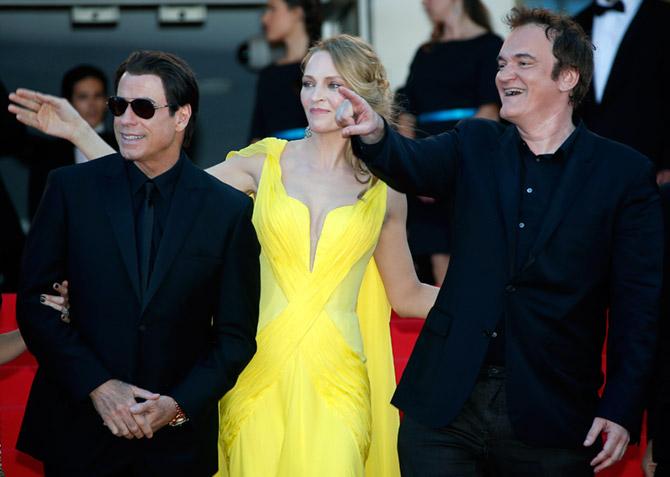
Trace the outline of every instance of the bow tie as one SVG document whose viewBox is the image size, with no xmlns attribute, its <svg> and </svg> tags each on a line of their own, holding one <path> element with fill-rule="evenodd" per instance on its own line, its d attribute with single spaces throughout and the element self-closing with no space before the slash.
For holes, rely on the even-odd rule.
<svg viewBox="0 0 670 477">
<path fill-rule="evenodd" d="M 623 2 L 619 0 L 615 2 L 606 6 L 604 6 L 598 3 L 594 2 L 593 7 L 594 15 L 599 16 L 609 11 L 613 11 L 623 13 L 625 9 Z"/>
</svg>

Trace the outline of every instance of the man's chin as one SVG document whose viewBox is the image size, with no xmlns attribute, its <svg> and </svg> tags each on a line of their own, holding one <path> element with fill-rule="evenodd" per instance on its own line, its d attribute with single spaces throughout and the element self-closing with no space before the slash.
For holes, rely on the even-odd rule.
<svg viewBox="0 0 670 477">
<path fill-rule="evenodd" d="M 504 106 L 500 109 L 499 114 L 500 118 L 510 122 L 513 122 L 514 117 L 517 116 L 510 108 L 505 108 Z"/>
<path fill-rule="evenodd" d="M 132 151 L 124 150 L 124 148 L 120 148 L 119 152 L 122 157 L 127 160 L 134 161 L 138 159 L 139 155 L 137 152 Z"/>
</svg>

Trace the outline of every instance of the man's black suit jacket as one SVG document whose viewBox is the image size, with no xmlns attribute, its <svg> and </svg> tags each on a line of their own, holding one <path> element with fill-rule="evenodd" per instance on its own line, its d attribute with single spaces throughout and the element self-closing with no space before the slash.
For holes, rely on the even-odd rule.
<svg viewBox="0 0 670 477">
<path fill-rule="evenodd" d="M 662 461 L 666 466 L 670 466 L 670 437 L 667 432 L 670 427 L 670 184 L 665 184 L 661 189 L 661 200 L 663 207 L 665 226 L 665 244 L 664 279 L 661 303 L 661 317 L 659 325 L 658 346 L 648 419 L 648 438 L 653 440 L 653 452 L 655 462 Z"/>
<path fill-rule="evenodd" d="M 596 103 L 592 82 L 588 93 L 577 112 L 589 129 L 600 135 L 628 145 L 650 158 L 659 169 L 670 169 L 670 122 L 667 117 L 670 106 L 670 89 L 668 85 L 670 74 L 670 36 L 667 31 L 670 20 L 670 4 L 662 0 L 643 0 L 620 44 L 611 69 L 601 103 Z M 574 18 L 584 29 L 587 34 L 591 35 L 594 15 L 592 4 Z"/>
<path fill-rule="evenodd" d="M 651 162 L 632 149 L 597 136 L 580 125 L 564 169 L 533 246 L 522 268 L 516 269 L 514 256 L 520 193 L 520 138 L 516 127 L 485 120 L 465 120 L 452 131 L 418 141 L 406 139 L 387 127 L 384 141 L 367 147 L 358 139 L 354 141 L 355 152 L 371 167 L 372 171 L 399 191 L 440 198 L 451 193 L 454 204 L 452 256 L 447 276 L 417 342 L 392 402 L 413 418 L 431 427 L 445 426 L 458 414 L 471 392 L 482 365 L 493 331 L 501 317 L 506 322 L 506 383 L 509 415 L 518 438 L 537 446 L 580 447 L 596 415 L 624 425 L 635 436 L 642 413 L 644 389 L 651 371 L 661 278 L 662 228 L 659 201 Z M 602 399 L 597 396 L 602 383 L 601 358 L 609 307 L 608 378 Z"/>
<path fill-rule="evenodd" d="M 191 462 L 193 475 L 213 474 L 217 467 L 218 400 L 235 384 L 238 375 L 254 354 L 259 302 L 259 245 L 251 222 L 252 202 L 247 196 L 206 174 L 186 159 L 172 199 L 171 207 L 147 291 L 141 300 L 130 189 L 123 157 L 115 154 L 84 164 L 53 171 L 27 241 L 17 305 L 17 320 L 30 351 L 36 356 L 39 366 L 30 394 L 17 448 L 49 463 L 82 468 L 96 476 L 116 465 L 128 465 L 134 459 L 150 459 L 152 471 L 174 476 L 173 463 Z M 191 420 L 182 427 L 160 429 L 151 440 L 128 440 L 111 435 L 94 409 L 89 393 L 108 379 L 117 379 L 175 398 Z M 60 322 L 58 313 L 39 303 L 40 293 L 51 293 L 51 283 L 67 279 L 70 284 L 71 324 Z"/>
</svg>

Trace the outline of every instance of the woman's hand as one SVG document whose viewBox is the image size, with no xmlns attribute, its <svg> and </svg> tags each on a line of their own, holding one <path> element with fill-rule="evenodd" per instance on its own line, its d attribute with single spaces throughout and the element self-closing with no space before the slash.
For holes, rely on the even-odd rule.
<svg viewBox="0 0 670 477">
<path fill-rule="evenodd" d="M 61 283 L 54 283 L 53 287 L 59 294 L 59 296 L 44 294 L 40 296 L 40 301 L 41 303 L 54 309 L 61 313 L 61 320 L 66 323 L 70 323 L 69 308 L 69 285 L 67 280 L 65 280 Z"/>
<path fill-rule="evenodd" d="M 65 98 L 56 97 L 27 89 L 20 88 L 8 96 L 13 103 L 8 106 L 8 110 L 16 116 L 17 120 L 46 134 L 62 138 L 73 142 L 80 130 L 88 128 L 88 124 Z"/>
</svg>

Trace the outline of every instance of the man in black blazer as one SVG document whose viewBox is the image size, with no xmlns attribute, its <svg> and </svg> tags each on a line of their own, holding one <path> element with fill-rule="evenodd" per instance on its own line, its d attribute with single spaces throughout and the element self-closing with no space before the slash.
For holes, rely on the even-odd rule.
<svg viewBox="0 0 670 477">
<path fill-rule="evenodd" d="M 661 187 L 661 202 L 663 210 L 665 233 L 664 282 L 661 303 L 661 317 L 659 325 L 658 346 L 647 423 L 647 430 L 648 446 L 642 463 L 645 470 L 645 476 L 664 477 L 670 476 L 670 435 L 668 431 L 670 427 L 670 184 L 666 184 Z"/>
<path fill-rule="evenodd" d="M 594 80 L 577 112 L 589 129 L 600 135 L 626 144 L 646 155 L 656 164 L 658 183 L 670 182 L 670 122 L 667 117 L 670 106 L 670 94 L 667 87 L 670 74 L 670 36 L 666 33 L 670 22 L 670 4 L 665 0 L 595 0 L 592 4 L 579 13 L 575 19 L 592 39 L 596 48 L 594 55 L 595 65 Z"/>
<path fill-rule="evenodd" d="M 198 104 L 198 87 L 191 69 L 180 59 L 166 52 L 134 52 L 117 70 L 116 97 L 109 100 L 121 153 L 53 171 L 28 238 L 18 298 L 17 317 L 22 334 L 39 364 L 28 402 L 17 447 L 44 462 L 47 476 L 211 476 L 217 470 L 218 400 L 229 390 L 255 351 L 259 293 L 259 246 L 251 221 L 252 201 L 245 195 L 220 182 L 194 166 L 181 150 L 192 135 Z M 40 303 L 40 294 L 49 293 L 51 283 L 69 280 L 70 324 L 60 320 L 54 311 Z"/>
<path fill-rule="evenodd" d="M 588 89 L 592 69 L 591 44 L 579 26 L 566 17 L 544 10 L 513 9 L 507 20 L 512 29 L 499 54 L 496 81 L 502 103 L 501 115 L 513 125 L 475 119 L 461 122 L 454 131 L 421 140 L 407 140 L 388 127 L 366 102 L 349 90 L 339 88 L 352 105 L 339 107 L 338 121 L 345 136 L 355 136 L 354 150 L 380 178 L 401 191 L 436 197 L 450 196 L 454 202 L 452 261 L 444 283 L 417 342 L 392 402 L 405 412 L 398 443 L 404 476 L 486 475 L 486 469 L 512 476 L 588 476 L 622 458 L 630 437 L 638 432 L 654 348 L 661 276 L 662 226 L 653 163 L 636 151 L 591 133 L 583 124 L 573 125 L 572 110 Z M 601 360 L 609 307 L 607 381 L 602 398 L 597 394 L 602 383 Z M 601 450 L 600 433 L 607 435 Z"/>
<path fill-rule="evenodd" d="M 61 96 L 68 100 L 87 123 L 114 149 L 118 149 L 113 132 L 106 129 L 105 118 L 107 109 L 106 105 L 107 95 L 107 78 L 101 70 L 91 65 L 79 65 L 67 71 L 63 77 L 61 88 Z M 65 139 L 46 137 L 33 137 L 29 163 L 30 169 L 28 188 L 28 207 L 30 218 L 34 216 L 44 191 L 50 171 L 60 167 L 86 162 L 85 155 Z"/>
</svg>

